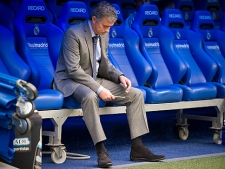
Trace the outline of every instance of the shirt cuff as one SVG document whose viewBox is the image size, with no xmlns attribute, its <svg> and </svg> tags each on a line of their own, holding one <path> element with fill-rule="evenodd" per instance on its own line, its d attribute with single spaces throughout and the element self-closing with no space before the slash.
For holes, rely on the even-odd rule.
<svg viewBox="0 0 225 169">
<path fill-rule="evenodd" d="M 126 75 L 122 74 L 118 77 L 118 83 L 122 83 L 120 81 L 120 76 L 124 76 Z"/>
<path fill-rule="evenodd" d="M 103 86 L 100 86 L 96 92 L 98 96 L 99 95 L 103 88 Z"/>
</svg>

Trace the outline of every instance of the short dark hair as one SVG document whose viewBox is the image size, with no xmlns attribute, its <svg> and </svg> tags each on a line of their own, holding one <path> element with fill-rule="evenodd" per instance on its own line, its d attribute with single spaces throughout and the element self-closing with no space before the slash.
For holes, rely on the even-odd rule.
<svg viewBox="0 0 225 169">
<path fill-rule="evenodd" d="M 93 6 L 92 10 L 91 11 L 91 15 L 89 16 L 93 17 L 91 16 L 96 16 L 97 20 L 101 20 L 102 18 L 107 17 L 109 21 L 115 22 L 117 19 L 116 9 L 114 8 L 112 4 L 106 1 L 100 1 L 100 2 Z"/>
</svg>

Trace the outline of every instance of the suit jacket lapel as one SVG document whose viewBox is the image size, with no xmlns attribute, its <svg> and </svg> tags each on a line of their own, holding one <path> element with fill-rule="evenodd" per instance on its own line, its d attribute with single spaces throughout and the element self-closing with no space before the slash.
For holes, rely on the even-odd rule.
<svg viewBox="0 0 225 169">
<path fill-rule="evenodd" d="M 89 55 L 91 62 L 92 66 L 93 64 L 93 44 L 90 28 L 88 22 L 89 21 L 85 21 L 84 26 L 84 36 L 88 47 Z"/>
<path fill-rule="evenodd" d="M 100 63 L 102 68 L 104 68 L 105 71 L 106 64 L 101 64 L 101 63 L 105 63 L 106 57 L 107 57 L 106 54 L 106 37 L 105 36 L 107 35 L 103 35 L 101 36 L 100 37 L 101 52 L 101 62 Z"/>
<path fill-rule="evenodd" d="M 103 53 L 104 50 L 102 49 L 105 49 L 105 42 L 104 44 L 105 39 L 104 36 L 100 36 L 100 40 L 101 52 L 101 56 L 103 56 L 104 52 Z"/>
</svg>

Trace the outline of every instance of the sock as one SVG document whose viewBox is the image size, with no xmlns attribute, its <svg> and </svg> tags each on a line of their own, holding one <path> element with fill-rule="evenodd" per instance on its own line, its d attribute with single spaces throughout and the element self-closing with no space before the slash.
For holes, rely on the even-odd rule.
<svg viewBox="0 0 225 169">
<path fill-rule="evenodd" d="M 139 137 L 137 137 L 133 139 L 132 140 L 132 146 L 143 145 L 142 140 L 140 135 Z"/>
<path fill-rule="evenodd" d="M 103 143 L 104 142 L 100 142 L 96 143 L 95 147 L 97 152 L 106 151 L 106 149 Z"/>
</svg>

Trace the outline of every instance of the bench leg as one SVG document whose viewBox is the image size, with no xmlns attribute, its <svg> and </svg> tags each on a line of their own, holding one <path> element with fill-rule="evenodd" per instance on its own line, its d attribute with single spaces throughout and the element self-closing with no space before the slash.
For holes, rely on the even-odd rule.
<svg viewBox="0 0 225 169">
<path fill-rule="evenodd" d="M 57 164 L 61 164 L 67 159 L 88 159 L 91 157 L 87 155 L 85 155 L 74 153 L 66 152 L 66 147 L 61 143 L 62 127 L 67 118 L 68 117 L 62 116 L 60 117 L 55 117 L 51 118 L 52 123 L 53 121 L 54 127 L 54 131 L 42 131 L 42 136 L 48 136 L 49 138 L 49 143 L 45 145 L 50 146 L 51 151 L 49 152 L 41 152 L 44 154 L 51 154 L 51 158 L 53 162 Z"/>
<path fill-rule="evenodd" d="M 179 138 L 183 140 L 186 140 L 188 137 L 189 132 L 188 130 L 188 126 L 187 119 L 201 120 L 206 121 L 211 121 L 212 123 L 212 127 L 209 128 L 213 130 L 213 137 L 214 143 L 218 144 L 222 144 L 222 131 L 225 108 L 223 104 L 218 103 L 215 107 L 217 114 L 217 116 L 215 117 L 203 116 L 193 115 L 183 114 L 183 110 L 181 109 L 177 110 L 177 114 L 176 115 L 177 121 L 176 126 L 178 126 Z"/>
</svg>

